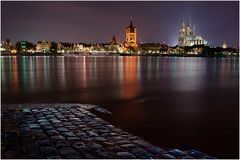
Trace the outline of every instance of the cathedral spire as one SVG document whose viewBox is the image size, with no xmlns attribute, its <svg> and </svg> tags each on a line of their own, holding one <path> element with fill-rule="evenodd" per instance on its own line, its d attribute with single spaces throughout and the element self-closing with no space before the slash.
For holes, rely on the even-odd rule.
<svg viewBox="0 0 240 160">
<path fill-rule="evenodd" d="M 191 15 L 189 13 L 189 25 L 191 28 Z"/>
<path fill-rule="evenodd" d="M 185 28 L 184 17 L 184 15 L 182 15 L 182 28 Z"/>
<path fill-rule="evenodd" d="M 133 26 L 132 19 L 132 15 L 131 17 L 130 26 Z"/>
<path fill-rule="evenodd" d="M 129 27 L 130 31 L 130 32 L 134 32 L 135 28 L 134 30 L 135 27 L 133 26 L 132 17 L 131 15 L 131 19 Z"/>
</svg>

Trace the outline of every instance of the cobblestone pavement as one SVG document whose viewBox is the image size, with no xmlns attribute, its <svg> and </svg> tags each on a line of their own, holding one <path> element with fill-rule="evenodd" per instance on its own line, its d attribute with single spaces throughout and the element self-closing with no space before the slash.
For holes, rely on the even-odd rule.
<svg viewBox="0 0 240 160">
<path fill-rule="evenodd" d="M 164 150 L 145 141 L 141 138 L 115 127 L 92 113 L 90 112 L 93 110 L 104 113 L 111 114 L 110 112 L 100 107 L 91 105 L 43 105 L 26 105 L 22 107 L 4 107 L 1 114 L 2 120 L 2 158 L 36 158 L 40 159 L 45 158 L 51 158 L 82 159 L 104 158 L 133 159 L 137 158 L 139 159 L 162 158 L 166 159 L 177 158 L 185 159 L 192 158 L 214 158 L 195 150 L 183 151 L 178 149 Z"/>
</svg>

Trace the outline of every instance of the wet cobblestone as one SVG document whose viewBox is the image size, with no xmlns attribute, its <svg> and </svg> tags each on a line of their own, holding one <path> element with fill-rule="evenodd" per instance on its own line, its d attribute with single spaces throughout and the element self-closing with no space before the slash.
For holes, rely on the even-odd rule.
<svg viewBox="0 0 240 160">
<path fill-rule="evenodd" d="M 52 105 L 42 104 L 40 105 L 28 106 L 24 104 L 23 108 L 19 107 L 15 108 L 7 109 L 2 110 L 2 158 L 55 158 L 79 159 L 83 158 L 87 159 L 100 158 L 111 158 L 136 159 L 134 158 L 143 159 L 159 158 L 170 159 L 174 158 L 181 159 L 186 159 L 195 158 L 199 159 L 214 158 L 196 150 L 184 151 L 177 149 L 165 150 L 157 146 L 151 144 L 136 136 L 115 127 L 102 119 L 91 113 L 91 109 L 101 113 L 112 114 L 108 111 L 100 107 L 91 105 Z"/>
</svg>

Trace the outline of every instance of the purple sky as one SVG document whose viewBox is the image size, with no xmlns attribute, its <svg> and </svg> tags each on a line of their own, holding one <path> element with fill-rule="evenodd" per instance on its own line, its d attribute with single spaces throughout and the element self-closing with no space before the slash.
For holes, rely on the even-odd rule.
<svg viewBox="0 0 240 160">
<path fill-rule="evenodd" d="M 188 14 L 191 14 L 192 25 L 196 24 L 196 33 L 201 35 L 211 44 L 218 46 L 222 45 L 225 40 L 229 46 L 239 46 L 239 2 L 206 2 L 202 1 L 198 2 L 136 2 L 88 2 L 1 2 L 1 13 L 2 11 L 1 24 L 2 40 L 9 38 L 13 41 L 26 40 L 36 43 L 39 40 L 44 40 L 71 42 L 84 42 L 88 43 L 103 42 L 109 42 L 113 34 L 115 34 L 118 42 L 123 42 L 125 38 L 125 28 L 129 23 L 132 15 L 134 25 L 136 25 L 138 33 L 138 40 L 145 42 L 165 42 L 169 45 L 176 45 L 178 33 L 183 14 L 185 14 L 185 20 L 188 21 Z"/>
</svg>

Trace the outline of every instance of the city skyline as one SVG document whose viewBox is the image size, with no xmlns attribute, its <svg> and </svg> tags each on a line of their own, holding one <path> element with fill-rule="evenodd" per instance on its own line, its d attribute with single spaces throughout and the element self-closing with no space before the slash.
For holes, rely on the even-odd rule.
<svg viewBox="0 0 240 160">
<path fill-rule="evenodd" d="M 125 28 L 129 23 L 131 15 L 133 18 L 133 22 L 138 29 L 138 35 L 137 40 L 141 42 L 165 43 L 171 46 L 177 45 L 178 35 L 183 13 L 186 18 L 190 13 L 192 24 L 196 26 L 196 31 L 208 41 L 210 45 L 221 46 L 225 41 L 229 46 L 238 47 L 239 24 L 238 23 L 238 2 L 163 2 L 159 2 L 1 2 L 2 4 L 2 40 L 9 38 L 13 41 L 27 40 L 31 42 L 35 43 L 39 40 L 47 40 L 67 42 L 100 43 L 110 42 L 112 35 L 115 35 L 118 43 L 124 42 L 125 36 L 124 32 Z"/>
</svg>

